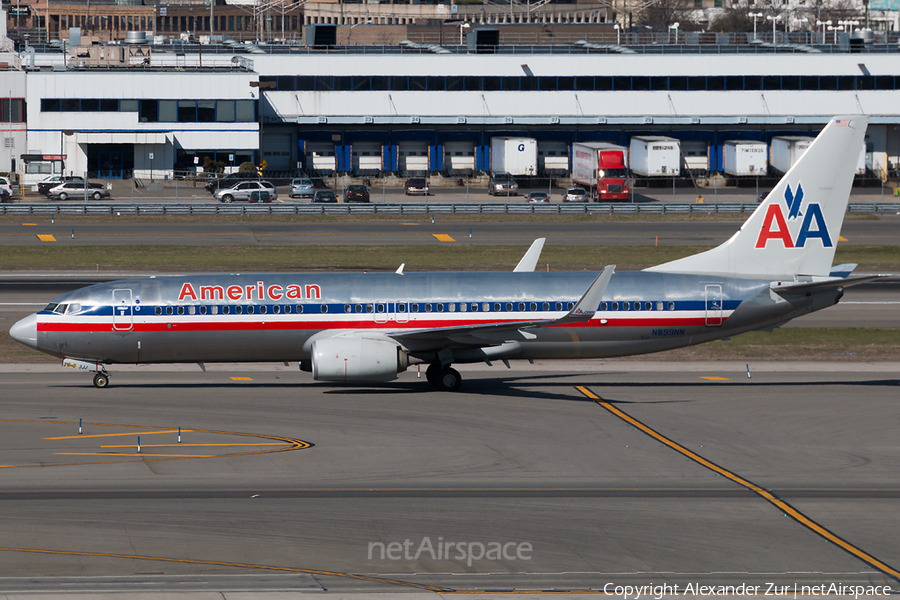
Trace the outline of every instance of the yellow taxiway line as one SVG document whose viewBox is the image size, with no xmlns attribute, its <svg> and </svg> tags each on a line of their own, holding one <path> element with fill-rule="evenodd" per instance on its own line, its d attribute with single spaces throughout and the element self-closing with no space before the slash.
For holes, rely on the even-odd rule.
<svg viewBox="0 0 900 600">
<path fill-rule="evenodd" d="M 684 456 L 755 493 L 764 499 L 800 524 L 846 551 L 874 568 L 891 577 L 900 580 L 900 572 L 838 536 L 823 526 L 817 523 L 789 504 L 780 499 L 772 493 L 742 477 L 708 460 L 668 438 L 606 401 L 584 386 L 576 386 L 577 390 L 617 417 Z"/>
</svg>

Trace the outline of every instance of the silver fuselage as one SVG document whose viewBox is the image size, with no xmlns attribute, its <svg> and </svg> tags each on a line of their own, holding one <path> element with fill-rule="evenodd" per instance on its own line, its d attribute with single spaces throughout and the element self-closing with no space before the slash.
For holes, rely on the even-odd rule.
<svg viewBox="0 0 900 600">
<path fill-rule="evenodd" d="M 111 363 L 308 361 L 312 339 L 343 334 L 389 337 L 397 333 L 430 330 L 446 332 L 430 342 L 426 335 L 401 343 L 412 358 L 430 363 L 439 351 L 452 353 L 452 362 L 484 360 L 481 354 L 468 352 L 474 347 L 503 346 L 495 356 L 526 359 L 611 357 L 654 352 L 706 342 L 754 329 L 774 327 L 793 318 L 837 303 L 840 290 L 786 299 L 770 291 L 770 279 L 643 272 L 615 272 L 593 318 L 589 322 L 527 329 L 506 338 L 458 339 L 446 334 L 447 328 L 478 324 L 559 319 L 567 313 L 595 279 L 597 272 L 533 272 L 298 274 L 211 275 L 136 279 L 94 285 L 65 294 L 36 315 L 37 349 L 52 355 Z"/>
</svg>

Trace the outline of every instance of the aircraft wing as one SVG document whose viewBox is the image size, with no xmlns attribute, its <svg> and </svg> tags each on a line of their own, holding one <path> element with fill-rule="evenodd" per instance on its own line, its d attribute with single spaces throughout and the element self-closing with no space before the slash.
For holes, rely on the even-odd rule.
<svg viewBox="0 0 900 600">
<path fill-rule="evenodd" d="M 511 341 L 532 339 L 537 336 L 527 330 L 548 326 L 588 321 L 593 317 L 616 266 L 610 264 L 598 275 L 569 313 L 557 319 L 525 320 L 424 329 L 391 333 L 386 335 L 407 346 L 435 348 L 455 344 L 479 346 L 493 345 Z"/>
<path fill-rule="evenodd" d="M 853 277 L 838 278 L 807 282 L 778 282 L 771 285 L 772 291 L 780 294 L 797 295 L 820 292 L 824 291 L 850 287 L 883 278 L 890 277 L 890 275 L 865 275 Z"/>
</svg>

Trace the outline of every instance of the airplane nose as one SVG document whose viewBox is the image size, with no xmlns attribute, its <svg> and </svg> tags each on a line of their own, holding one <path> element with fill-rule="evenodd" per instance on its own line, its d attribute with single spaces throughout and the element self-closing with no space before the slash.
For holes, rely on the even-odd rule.
<svg viewBox="0 0 900 600">
<path fill-rule="evenodd" d="M 10 334 L 12 338 L 21 343 L 32 348 L 37 349 L 37 335 L 36 328 L 37 318 L 34 313 L 14 324 L 10 330 Z"/>
</svg>

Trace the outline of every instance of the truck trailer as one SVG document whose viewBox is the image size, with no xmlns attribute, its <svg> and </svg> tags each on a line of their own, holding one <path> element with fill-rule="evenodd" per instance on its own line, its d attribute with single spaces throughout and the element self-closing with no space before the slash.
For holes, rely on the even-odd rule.
<svg viewBox="0 0 900 600">
<path fill-rule="evenodd" d="M 761 177 L 767 175 L 768 159 L 768 148 L 765 142 L 746 140 L 729 140 L 724 143 L 723 150 L 723 171 L 728 175 L 740 177 L 746 177 L 750 176 Z"/>
<path fill-rule="evenodd" d="M 806 136 L 776 136 L 771 139 L 770 156 L 770 167 L 778 174 L 783 174 L 787 172 L 805 152 L 814 139 L 814 138 Z"/>
<path fill-rule="evenodd" d="M 573 182 L 586 188 L 595 201 L 628 200 L 630 193 L 627 178 L 627 163 L 628 153 L 625 147 L 609 143 L 597 142 L 588 142 L 584 143 L 572 143 L 572 176 Z"/>
<path fill-rule="evenodd" d="M 491 142 L 490 168 L 492 173 L 508 173 L 514 176 L 532 176 L 537 175 L 537 142 L 534 138 L 514 137 L 492 137 Z"/>
<path fill-rule="evenodd" d="M 638 175 L 646 177 L 669 177 L 680 176 L 681 170 L 681 153 L 679 140 L 673 138 L 661 136 L 636 136 L 631 138 L 629 147 L 630 165 L 632 172 Z"/>
</svg>

